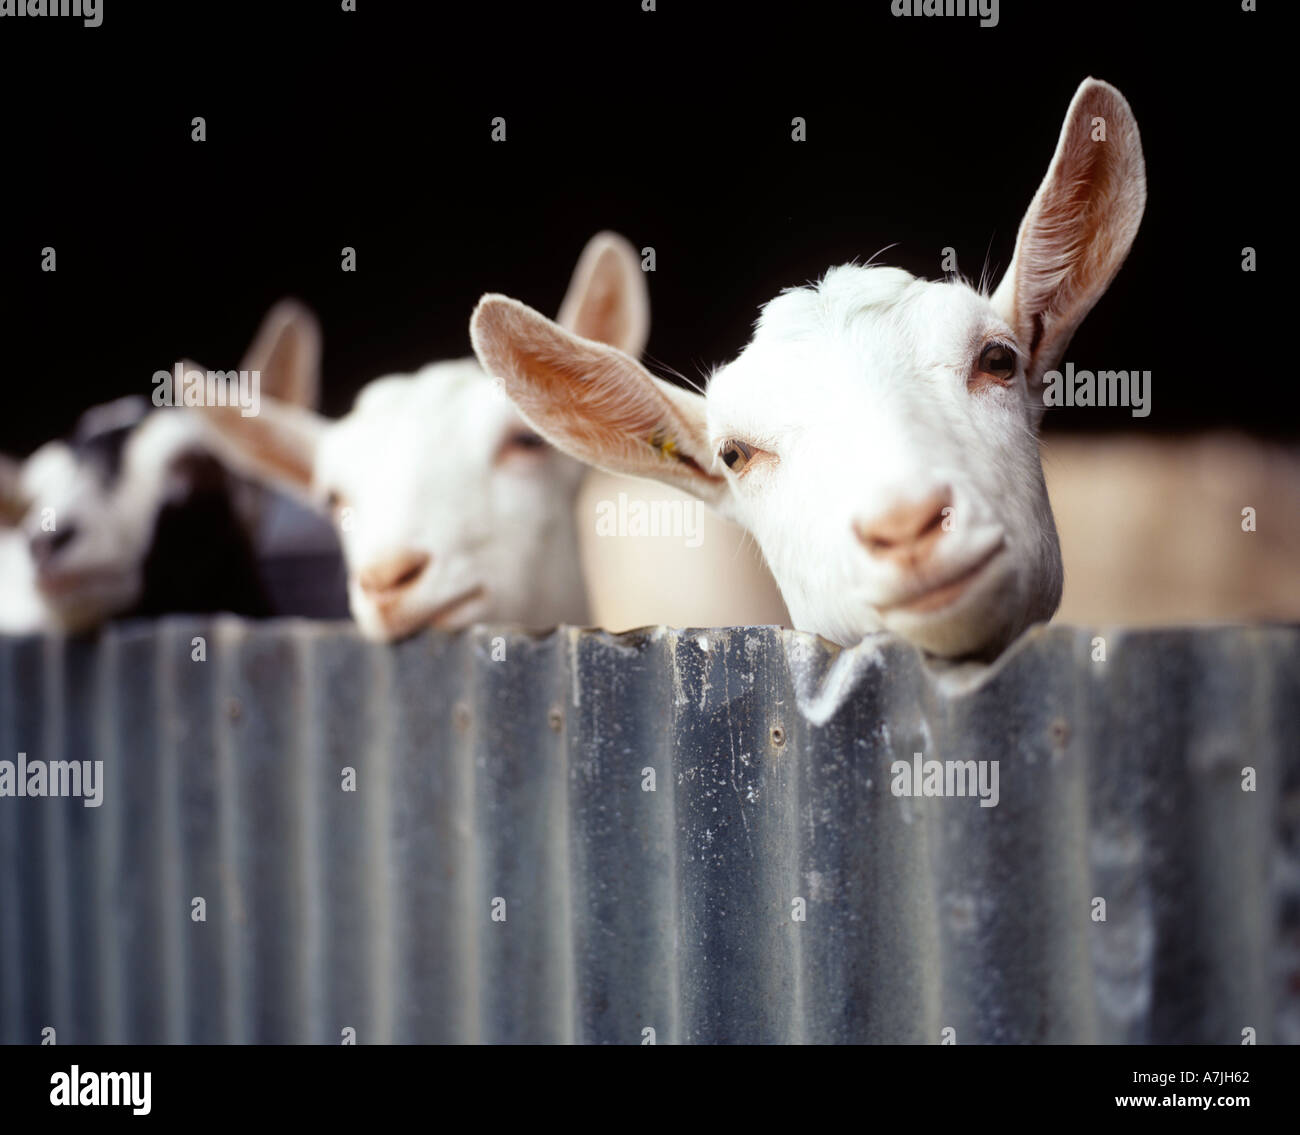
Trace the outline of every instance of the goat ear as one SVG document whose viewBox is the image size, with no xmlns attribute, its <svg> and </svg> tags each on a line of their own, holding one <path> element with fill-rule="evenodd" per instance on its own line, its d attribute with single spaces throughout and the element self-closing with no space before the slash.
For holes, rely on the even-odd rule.
<svg viewBox="0 0 1300 1135">
<path fill-rule="evenodd" d="M 187 412 L 200 414 L 208 437 L 217 453 L 233 467 L 258 481 L 283 488 L 310 502 L 316 453 L 320 437 L 328 422 L 312 409 L 263 395 L 255 415 L 245 417 L 239 405 L 221 406 L 207 405 L 191 408 Z M 181 365 L 187 369 L 201 369 L 187 359 Z"/>
<path fill-rule="evenodd" d="M 704 398 L 656 379 L 631 357 L 616 348 L 581 338 L 517 301 L 497 294 L 482 297 L 470 321 L 471 340 L 484 370 L 498 377 L 526 420 L 559 449 L 588 464 L 613 472 L 656 479 L 680 487 L 716 507 L 726 499 L 726 486 L 708 446 Z"/>
<path fill-rule="evenodd" d="M 295 300 L 285 299 L 276 304 L 265 317 L 241 364 L 241 370 L 260 371 L 260 394 L 291 405 L 314 409 L 318 406 L 320 378 L 321 334 L 318 321 L 309 309 Z"/>
<path fill-rule="evenodd" d="M 605 230 L 593 237 L 582 252 L 557 317 L 560 326 L 584 338 L 614 346 L 635 358 L 643 353 L 649 334 L 649 304 L 648 289 L 636 250 L 624 237 Z"/>
<path fill-rule="evenodd" d="M 1037 390 L 1045 372 L 1059 362 L 1079 325 L 1112 281 L 1130 249 L 1140 223 L 1146 199 L 1145 164 L 1136 120 L 1125 98 L 1111 85 L 1088 77 L 1078 88 L 1069 107 L 1052 163 L 1021 224 L 1013 259 L 991 301 L 1030 353 L 1028 370 L 1031 390 Z"/>
<path fill-rule="evenodd" d="M 17 524 L 26 511 L 27 503 L 21 484 L 22 463 L 0 454 L 0 527 L 7 527 Z"/>
</svg>

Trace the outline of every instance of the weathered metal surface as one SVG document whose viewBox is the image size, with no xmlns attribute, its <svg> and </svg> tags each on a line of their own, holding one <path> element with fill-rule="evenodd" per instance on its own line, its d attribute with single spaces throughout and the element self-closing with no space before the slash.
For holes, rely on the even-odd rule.
<svg viewBox="0 0 1300 1135">
<path fill-rule="evenodd" d="M 1287 627 L 1105 634 L 1106 661 L 1094 661 L 1093 632 L 1059 627 L 1030 635 L 993 666 L 936 670 L 893 641 L 839 652 L 806 635 L 761 628 L 683 632 L 423 635 L 391 649 L 361 642 L 347 625 L 176 619 L 110 628 L 97 641 L 0 640 L 0 758 L 103 760 L 103 805 L 89 809 L 78 799 L 0 798 L 0 1040 L 33 1043 L 51 1026 L 60 1042 L 335 1042 L 351 1027 L 360 1041 L 642 1041 L 651 1027 L 658 1042 L 939 1042 L 950 1027 L 957 1042 L 1239 1042 L 1248 1027 L 1262 1043 L 1300 1041 L 1300 630 Z M 928 759 L 999 761 L 999 800 L 895 797 L 890 765 L 920 752 Z M 194 637 L 206 638 L 207 661 L 192 661 Z M 191 919 L 193 898 L 206 900 L 206 922 Z M 1255 769 L 1257 791 L 1242 791 L 1244 767 Z M 343 769 L 355 769 L 356 792 L 342 791 Z"/>
</svg>

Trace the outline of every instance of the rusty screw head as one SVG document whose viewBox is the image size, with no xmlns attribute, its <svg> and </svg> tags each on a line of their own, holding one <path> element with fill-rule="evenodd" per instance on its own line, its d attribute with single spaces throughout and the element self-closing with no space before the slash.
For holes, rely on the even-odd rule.
<svg viewBox="0 0 1300 1135">
<path fill-rule="evenodd" d="M 556 732 L 562 731 L 563 723 L 563 714 L 559 707 L 552 707 L 548 713 L 548 722 L 552 730 Z"/>
<path fill-rule="evenodd" d="M 780 747 L 784 745 L 786 738 L 784 728 L 780 725 L 774 725 L 771 729 L 770 735 L 773 745 Z"/>
</svg>

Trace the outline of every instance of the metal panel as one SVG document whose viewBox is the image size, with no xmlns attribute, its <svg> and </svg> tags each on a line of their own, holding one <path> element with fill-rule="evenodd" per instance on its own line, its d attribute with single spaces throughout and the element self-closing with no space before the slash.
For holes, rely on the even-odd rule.
<svg viewBox="0 0 1300 1135">
<path fill-rule="evenodd" d="M 958 1042 L 1187 1042 L 1300 1042 L 1300 629 L 1283 627 L 1105 633 L 1106 660 L 1094 661 L 1094 631 L 1055 627 L 1028 635 L 992 667 L 927 665 L 913 649 L 890 640 L 840 652 L 809 636 L 767 628 L 684 631 L 426 634 L 391 648 L 366 644 L 345 624 L 175 619 L 110 627 L 96 640 L 0 639 L 0 759 L 104 761 L 104 803 L 91 809 L 77 799 L 0 798 L 0 1041 L 35 1042 L 52 1025 L 60 1042 L 337 1042 L 350 1026 L 360 1041 L 641 1042 L 648 1027 L 658 1042 L 939 1042 L 949 1028 Z M 893 795 L 891 764 L 924 758 L 999 762 L 999 801 Z M 206 900 L 206 922 L 191 919 L 193 898 Z M 1244 767 L 1254 768 L 1258 790 L 1242 791 Z M 342 791 L 344 768 L 355 769 L 356 792 Z M 194 638 L 206 640 L 206 661 L 193 661 Z"/>
</svg>

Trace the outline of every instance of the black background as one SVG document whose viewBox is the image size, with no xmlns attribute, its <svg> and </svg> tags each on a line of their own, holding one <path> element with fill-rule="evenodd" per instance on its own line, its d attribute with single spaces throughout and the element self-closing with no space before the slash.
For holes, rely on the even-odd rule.
<svg viewBox="0 0 1300 1135">
<path fill-rule="evenodd" d="M 761 302 L 838 264 L 895 244 L 881 260 L 936 279 L 943 246 L 953 246 L 968 278 L 1007 264 L 1020 218 L 1048 164 L 1073 90 L 1089 73 L 1118 85 L 1137 113 L 1148 163 L 1149 204 L 1131 257 L 1068 353 L 1078 367 L 1152 370 L 1152 416 L 1083 408 L 1049 413 L 1048 430 L 1240 428 L 1294 438 L 1296 419 L 1275 396 L 1258 307 L 1280 251 L 1264 218 L 1264 188 L 1274 182 L 1279 127 L 1292 134 L 1261 50 L 1281 29 L 1232 2 L 1200 5 L 1002 2 L 996 29 L 969 18 L 893 18 L 889 2 L 769 4 L 663 1 L 649 14 L 635 0 L 459 6 L 359 0 L 355 15 L 335 1 L 194 3 L 103 0 L 103 27 L 62 19 L 0 19 L 0 291 L 5 398 L 0 417 L 0 450 L 21 454 L 68 428 L 84 407 L 122 393 L 150 393 L 152 373 L 186 355 L 209 367 L 234 366 L 268 306 L 296 294 L 320 314 L 325 334 L 324 409 L 338 415 L 368 378 L 468 353 L 467 316 L 482 291 L 503 291 L 553 314 L 584 240 L 607 227 L 656 250 L 649 357 L 696 377 L 741 349 Z M 1260 249 L 1261 271 L 1240 272 L 1242 246 Z M 358 272 L 340 272 L 342 246 L 357 248 Z M 42 246 L 57 248 L 58 272 L 40 271 Z M 792 116 L 807 119 L 808 142 L 790 141 Z M 192 116 L 206 117 L 208 141 L 190 141 Z M 493 116 L 507 118 L 507 142 L 489 140 Z"/>
</svg>

